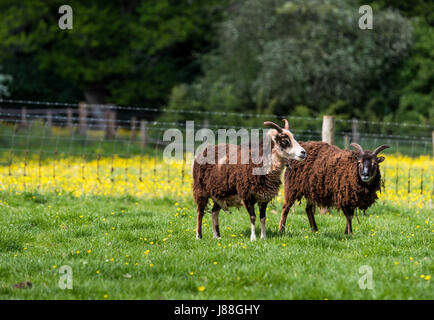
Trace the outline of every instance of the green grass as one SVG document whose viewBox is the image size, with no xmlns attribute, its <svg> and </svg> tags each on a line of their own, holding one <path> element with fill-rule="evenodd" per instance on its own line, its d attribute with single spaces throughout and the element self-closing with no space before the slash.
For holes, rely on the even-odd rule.
<svg viewBox="0 0 434 320">
<path fill-rule="evenodd" d="M 421 275 L 433 275 L 433 218 L 431 210 L 396 207 L 381 203 L 372 207 L 365 216 L 360 216 L 361 225 L 354 221 L 354 235 L 344 236 L 345 219 L 335 212 L 330 216 L 316 215 L 320 234 L 311 234 L 303 206 L 297 206 L 295 213 L 289 214 L 287 231 L 282 234 L 277 233 L 281 203 L 274 203 L 268 211 L 267 240 L 249 241 L 249 218 L 244 210 L 235 210 L 231 215 L 223 212 L 220 216 L 221 240 L 212 239 L 210 215 L 205 215 L 204 240 L 195 240 L 195 208 L 191 200 L 179 204 L 180 214 L 175 217 L 177 199 L 150 199 L 91 197 L 78 199 L 68 196 L 29 194 L 16 195 L 2 192 L 0 199 L 0 299 L 104 299 L 104 295 L 111 299 L 434 299 L 432 280 L 421 279 Z M 359 289 L 359 267 L 368 264 L 373 270 L 374 291 Z M 61 290 L 58 284 L 61 276 L 58 271 L 64 264 L 73 268 L 73 290 Z M 11 288 L 14 284 L 30 280 L 34 286 L 26 289 Z M 197 288 L 201 286 L 206 288 L 201 293 Z"/>
</svg>

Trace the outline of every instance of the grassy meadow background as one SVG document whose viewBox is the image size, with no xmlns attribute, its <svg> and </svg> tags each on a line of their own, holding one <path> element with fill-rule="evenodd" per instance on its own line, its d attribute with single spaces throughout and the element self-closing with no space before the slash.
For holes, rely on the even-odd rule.
<svg viewBox="0 0 434 320">
<path fill-rule="evenodd" d="M 232 214 L 222 212 L 220 216 L 221 240 L 212 239 L 211 218 L 207 212 L 204 221 L 204 239 L 195 240 L 196 210 L 191 195 L 190 165 L 185 163 L 167 163 L 158 156 L 143 156 L 103 158 L 84 161 L 82 156 L 40 160 L 37 155 L 26 159 L 15 158 L 12 164 L 5 160 L 0 169 L 0 299 L 433 299 L 432 277 L 434 269 L 432 260 L 434 227 L 432 205 L 433 183 L 432 167 L 434 163 L 431 157 L 412 158 L 389 154 L 382 167 L 386 174 L 386 184 L 378 202 L 364 214 L 359 212 L 360 225 L 354 217 L 354 235 L 344 236 L 345 218 L 335 211 L 328 215 L 316 214 L 319 233 L 311 233 L 302 203 L 289 215 L 287 230 L 281 235 L 277 231 L 283 199 L 282 194 L 269 205 L 267 216 L 267 240 L 249 241 L 249 219 L 245 210 L 234 210 Z M 359 289 L 359 268 L 365 265 L 373 268 L 374 290 Z M 59 289 L 59 267 L 69 265 L 73 272 L 73 290 Z M 15 283 L 32 282 L 32 288 L 14 288 Z M 408 194 L 408 167 L 413 175 Z"/>
</svg>

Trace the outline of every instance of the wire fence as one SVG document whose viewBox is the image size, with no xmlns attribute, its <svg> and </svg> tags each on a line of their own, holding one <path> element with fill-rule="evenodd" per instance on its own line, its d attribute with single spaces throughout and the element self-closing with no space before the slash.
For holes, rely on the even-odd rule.
<svg viewBox="0 0 434 320">
<path fill-rule="evenodd" d="M 185 134 L 186 128 L 185 119 L 193 120 L 195 131 L 206 127 L 217 135 L 219 129 L 263 129 L 263 120 L 279 121 L 285 117 L 290 121 L 291 129 L 298 141 L 322 140 L 323 118 L 303 117 L 290 117 L 262 114 L 215 111 L 175 110 L 108 105 L 96 105 L 54 102 L 11 100 L 0 100 L 0 189 L 24 191 L 33 189 L 42 190 L 55 190 L 60 193 L 70 192 L 75 195 L 96 194 L 123 194 L 127 192 L 139 196 L 154 196 L 168 193 L 180 196 L 190 194 L 191 183 L 190 164 L 185 159 L 179 163 L 162 161 L 162 149 L 171 142 L 163 140 L 164 131 L 176 128 Z M 434 193 L 434 181 L 432 163 L 434 126 L 423 124 L 367 121 L 355 119 L 335 119 L 334 144 L 347 149 L 350 142 L 357 142 L 365 149 L 373 149 L 381 144 L 388 144 L 392 147 L 386 150 L 385 154 L 400 154 L 413 158 L 425 155 L 426 161 L 408 160 L 404 163 L 383 164 L 383 173 L 386 187 L 393 198 L 393 194 L 398 198 L 405 194 L 416 202 L 425 201 L 431 202 L 431 197 Z M 173 114 L 189 115 L 186 119 L 172 118 Z M 245 126 L 240 120 L 255 118 Z M 411 130 L 395 130 L 404 127 Z"/>
<path fill-rule="evenodd" d="M 195 120 L 195 129 L 207 128 L 216 131 L 221 128 L 247 129 L 260 128 L 263 121 L 288 118 L 292 125 L 292 131 L 299 140 L 321 140 L 323 119 L 318 117 L 296 117 L 254 113 L 240 113 L 217 111 L 191 110 L 141 107 L 92 104 L 14 100 L 0 100 L 0 122 L 16 125 L 15 132 L 27 127 L 32 127 L 31 123 L 35 122 L 42 123 L 49 128 L 53 126 L 64 128 L 68 128 L 69 136 L 59 135 L 54 138 L 64 140 L 85 140 L 92 143 L 96 140 L 94 131 L 103 131 L 105 138 L 119 142 L 130 144 L 127 133 L 129 132 L 131 140 L 135 141 L 139 130 L 141 135 L 141 144 L 155 143 L 162 146 L 166 143 L 160 139 L 162 131 L 172 128 L 185 129 L 185 122 L 173 117 L 174 114 L 183 114 L 182 119 Z M 433 137 L 434 125 L 401 122 L 380 122 L 355 119 L 342 119 L 336 118 L 335 144 L 341 147 L 348 147 L 349 142 L 357 142 L 367 149 L 373 148 L 380 143 L 386 143 L 392 146 L 391 152 L 405 154 L 412 157 L 422 155 L 432 155 L 434 151 Z M 255 118 L 249 123 L 244 120 L 249 118 Z M 54 139 L 51 134 L 45 139 Z M 5 136 L 9 133 L 0 133 Z M 77 131 L 81 136 L 76 136 Z"/>
</svg>

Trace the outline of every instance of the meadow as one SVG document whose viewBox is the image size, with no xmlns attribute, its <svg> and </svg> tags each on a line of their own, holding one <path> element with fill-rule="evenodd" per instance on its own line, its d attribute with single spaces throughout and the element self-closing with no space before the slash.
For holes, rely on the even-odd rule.
<svg viewBox="0 0 434 320">
<path fill-rule="evenodd" d="M 88 158 L 61 156 L 44 159 L 35 154 L 24 158 L 5 159 L 0 168 L 0 299 L 331 299 L 433 299 L 432 277 L 434 269 L 432 259 L 434 226 L 432 205 L 434 160 L 429 157 L 410 158 L 398 155 L 388 155 L 382 167 L 385 185 L 378 202 L 365 213 L 360 212 L 354 220 L 354 235 L 344 236 L 345 218 L 333 210 L 330 215 L 316 215 L 319 232 L 311 233 L 302 203 L 289 214 L 286 231 L 280 235 L 277 231 L 282 203 L 282 194 L 270 204 L 267 213 L 267 240 L 249 241 L 249 221 L 247 213 L 242 209 L 220 215 L 221 240 L 212 239 L 210 214 L 205 214 L 203 240 L 195 240 L 196 210 L 191 195 L 190 164 L 181 162 L 165 163 L 159 156 L 103 157 Z M 364 273 L 358 273 L 361 266 L 369 266 L 372 271 L 373 289 L 361 289 L 358 282 Z M 71 266 L 73 289 L 61 289 L 58 283 L 63 281 L 62 266 Z M 14 288 L 13 285 L 27 281 L 33 284 L 28 288 Z"/>
</svg>

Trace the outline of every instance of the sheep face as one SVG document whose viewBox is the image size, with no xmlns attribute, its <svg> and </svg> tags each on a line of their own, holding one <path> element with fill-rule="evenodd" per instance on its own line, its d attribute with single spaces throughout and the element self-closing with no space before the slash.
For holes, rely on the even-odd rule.
<svg viewBox="0 0 434 320">
<path fill-rule="evenodd" d="M 379 170 L 379 163 L 383 162 L 386 159 L 383 157 L 378 157 L 377 154 L 381 151 L 390 147 L 387 145 L 383 145 L 377 148 L 373 151 L 364 151 L 360 145 L 354 143 L 350 145 L 358 150 L 358 171 L 360 179 L 364 182 L 369 184 L 376 176 Z"/>
<path fill-rule="evenodd" d="M 282 159 L 289 160 L 295 159 L 296 160 L 301 161 L 305 160 L 306 156 L 306 152 L 304 148 L 302 148 L 299 144 L 294 138 L 292 134 L 289 130 L 282 130 L 281 134 L 277 132 L 271 136 L 274 143 L 274 150 L 277 156 Z"/>
<path fill-rule="evenodd" d="M 272 152 L 277 155 L 279 159 L 286 160 L 296 160 L 301 161 L 305 160 L 306 156 L 306 151 L 299 144 L 294 138 L 293 134 L 289 130 L 289 125 L 288 120 L 284 119 L 285 126 L 282 128 L 276 124 L 272 122 L 264 122 L 264 124 L 272 127 L 273 128 L 270 132 L 270 136 L 272 141 Z"/>
<path fill-rule="evenodd" d="M 384 161 L 384 157 L 377 158 L 376 156 L 370 157 L 368 155 L 364 155 L 364 157 L 358 159 L 358 170 L 360 178 L 363 182 L 367 183 L 371 182 L 373 178 L 377 175 L 378 171 L 378 164 L 383 161 Z"/>
</svg>

